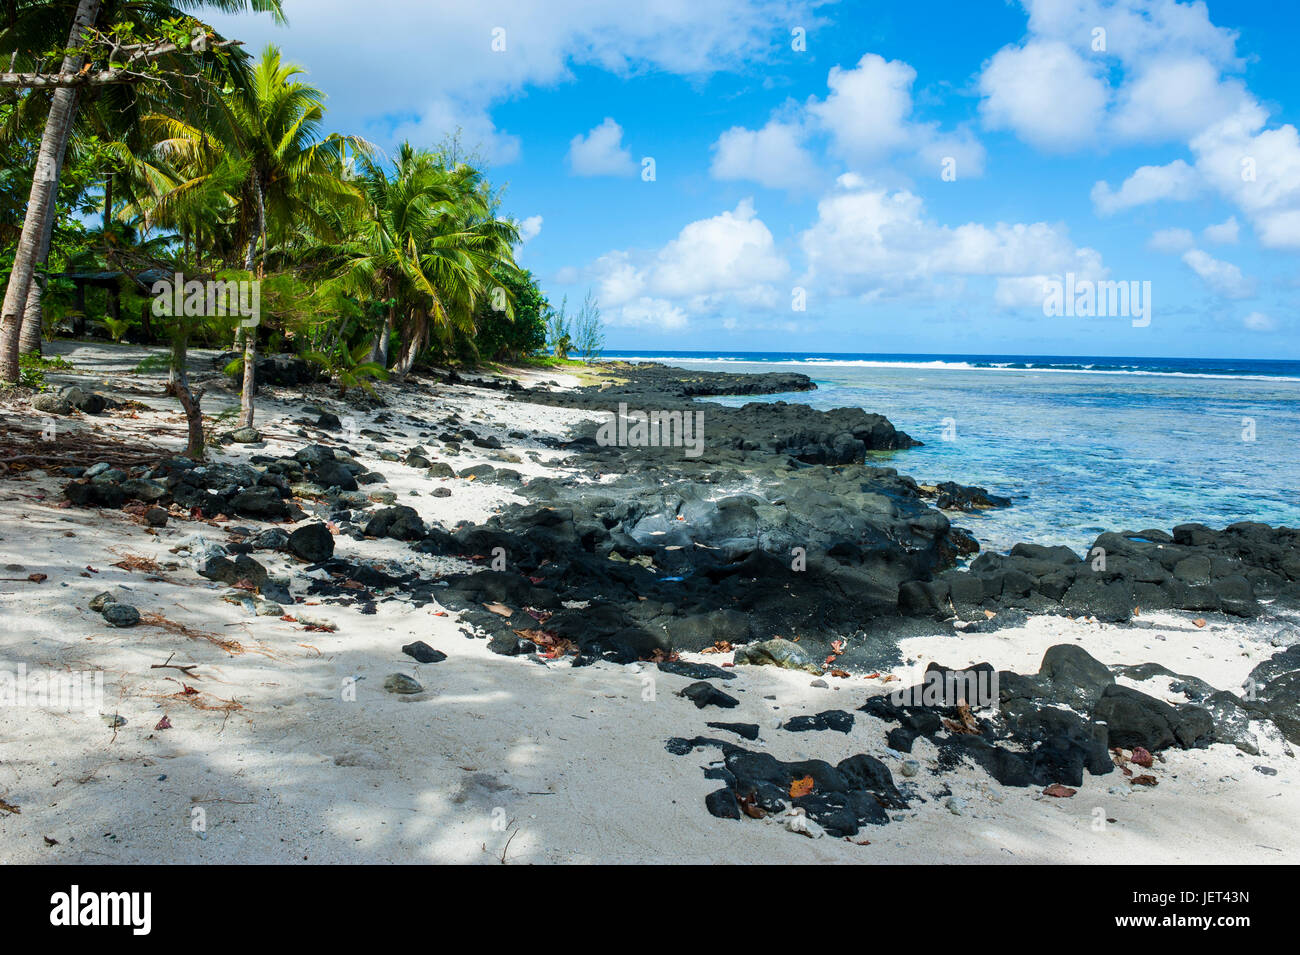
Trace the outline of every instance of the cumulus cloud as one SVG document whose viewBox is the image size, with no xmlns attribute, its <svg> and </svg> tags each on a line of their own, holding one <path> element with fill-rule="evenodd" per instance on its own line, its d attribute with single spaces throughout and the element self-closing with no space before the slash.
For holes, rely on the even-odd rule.
<svg viewBox="0 0 1300 955">
<path fill-rule="evenodd" d="M 1224 297 L 1234 299 L 1247 298 L 1254 294 L 1254 281 L 1243 275 L 1239 267 L 1231 263 L 1216 259 L 1200 249 L 1191 249 L 1183 254 L 1182 259 L 1205 283 L 1214 292 Z"/>
<path fill-rule="evenodd" d="M 1290 123 L 1273 130 L 1266 128 L 1267 112 L 1253 101 L 1197 135 L 1190 142 L 1193 164 L 1180 159 L 1167 165 L 1141 167 L 1115 191 L 1103 181 L 1096 184 L 1091 195 L 1098 214 L 1105 215 L 1159 200 L 1186 200 L 1210 190 L 1235 204 L 1248 220 L 1262 246 L 1271 248 L 1300 249 L 1300 133 Z M 1210 229 L 1206 240 L 1230 244 L 1236 237 L 1236 217 Z"/>
<path fill-rule="evenodd" d="M 1243 83 L 1234 79 L 1223 79 L 1218 68 L 1202 56 L 1184 58 L 1164 57 L 1155 60 L 1123 87 L 1113 121 L 1113 130 L 1123 140 L 1133 142 L 1158 142 L 1185 140 L 1232 113 L 1249 99 Z"/>
<path fill-rule="evenodd" d="M 1020 47 L 1007 47 L 999 51 L 986 65 L 980 77 L 981 109 L 985 122 L 990 128 L 1010 130 L 1027 143 L 1048 152 L 1064 152 L 1096 141 L 1108 98 L 1106 86 L 1096 73 L 1096 66 L 1084 60 L 1081 55 L 1062 42 L 1032 42 Z"/>
<path fill-rule="evenodd" d="M 1071 270 L 1081 277 L 1099 278 L 1105 274 L 1097 251 L 1074 246 L 1061 226 L 1042 222 L 945 225 L 926 217 L 922 199 L 908 190 L 890 191 L 852 175 L 841 177 L 838 189 L 819 203 L 817 221 L 799 237 L 807 262 L 806 282 L 823 285 L 834 293 L 902 294 L 922 290 L 961 288 L 951 279 L 981 275 L 998 278 L 997 302 L 1005 305 L 1041 302 L 1044 281 Z"/>
<path fill-rule="evenodd" d="M 1116 143 L 1184 141 L 1236 110 L 1249 98 L 1243 82 L 1227 74 L 1243 66 L 1235 51 L 1236 33 L 1212 24 L 1205 4 L 1157 0 L 1021 0 L 1029 15 L 1026 36 L 1019 44 L 1005 47 L 984 65 L 979 82 L 984 120 L 992 128 L 1006 129 L 1043 151 L 1060 152 Z"/>
<path fill-rule="evenodd" d="M 631 176 L 636 170 L 636 164 L 630 152 L 622 143 L 623 128 L 610 117 L 606 117 L 602 122 L 587 133 L 574 136 L 570 143 L 567 159 L 573 174 L 581 176 Z"/>
<path fill-rule="evenodd" d="M 1092 189 L 1091 198 L 1096 212 L 1102 216 L 1108 216 L 1135 206 L 1162 200 L 1185 200 L 1196 196 L 1201 187 L 1201 178 L 1195 169 L 1180 159 L 1163 166 L 1142 166 L 1126 179 L 1118 190 L 1114 190 L 1104 181 L 1097 182 Z"/>
<path fill-rule="evenodd" d="M 903 155 L 938 178 L 949 165 L 957 178 L 974 178 L 983 174 L 986 155 L 984 147 L 968 128 L 944 130 L 938 122 L 924 122 L 913 118 L 913 87 L 917 74 L 909 64 L 868 52 L 852 68 L 832 67 L 828 74 L 826 97 L 811 96 L 804 105 L 788 104 L 757 131 L 738 126 L 726 130 L 714 145 L 713 177 L 720 179 L 745 179 L 769 186 L 788 188 L 808 187 L 817 179 L 815 164 L 806 145 L 812 138 L 824 138 L 829 153 L 853 170 L 879 169 Z"/>
<path fill-rule="evenodd" d="M 725 131 L 713 145 L 713 157 L 710 172 L 716 180 L 749 180 L 770 188 L 807 188 L 817 177 L 814 159 L 802 143 L 804 132 L 800 125 L 773 119 L 757 131 L 738 126 Z"/>
<path fill-rule="evenodd" d="M 675 237 L 653 253 L 638 255 L 626 250 L 610 252 L 600 257 L 580 274 L 596 283 L 598 298 L 610 323 L 671 328 L 683 327 L 692 315 L 716 315 L 726 306 L 743 305 L 771 308 L 782 295 L 772 283 L 789 275 L 790 266 L 777 248 L 772 233 L 759 217 L 751 199 L 744 199 L 732 210 L 687 224 Z"/>
</svg>

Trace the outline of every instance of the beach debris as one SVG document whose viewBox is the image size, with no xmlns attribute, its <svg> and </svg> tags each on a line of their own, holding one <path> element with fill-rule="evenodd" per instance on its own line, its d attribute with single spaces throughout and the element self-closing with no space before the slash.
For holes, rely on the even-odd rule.
<svg viewBox="0 0 1300 955">
<path fill-rule="evenodd" d="M 415 679 L 405 674 L 398 673 L 389 675 L 384 682 L 384 689 L 391 693 L 403 695 L 417 694 L 424 691 L 424 687 Z"/>
<path fill-rule="evenodd" d="M 810 776 L 803 776 L 792 781 L 789 788 L 789 794 L 792 799 L 796 799 L 810 794 L 814 788 L 814 779 Z"/>
<path fill-rule="evenodd" d="M 173 728 L 171 723 L 167 715 L 164 715 L 153 728 L 157 731 L 165 730 Z"/>
<path fill-rule="evenodd" d="M 41 583 L 48 579 L 48 575 L 41 573 L 32 573 L 25 577 L 0 577 L 0 581 L 9 582 L 24 582 Z"/>
<path fill-rule="evenodd" d="M 489 602 L 482 605 L 489 611 L 500 616 L 508 618 L 514 615 L 514 611 L 508 607 L 498 602 Z"/>
<path fill-rule="evenodd" d="M 945 718 L 942 723 L 952 732 L 960 734 L 980 734 L 980 728 L 978 723 L 965 700 L 959 700 L 956 707 L 958 716 L 957 720 Z"/>
<path fill-rule="evenodd" d="M 1078 790 L 1059 783 L 1052 783 L 1042 791 L 1043 795 L 1059 798 L 1067 798 L 1075 796 Z"/>
<path fill-rule="evenodd" d="M 1129 781 L 1131 786 L 1140 786 L 1154 787 L 1158 785 L 1158 782 L 1154 776 L 1146 774 L 1136 776 Z"/>
<path fill-rule="evenodd" d="M 0 798 L 0 811 L 12 814 L 21 814 L 21 810 L 19 806 L 9 802 L 2 798 Z"/>
<path fill-rule="evenodd" d="M 1153 764 L 1154 758 L 1152 754 L 1142 746 L 1136 746 L 1129 757 L 1129 761 L 1138 766 L 1145 768 L 1150 768 Z"/>
</svg>

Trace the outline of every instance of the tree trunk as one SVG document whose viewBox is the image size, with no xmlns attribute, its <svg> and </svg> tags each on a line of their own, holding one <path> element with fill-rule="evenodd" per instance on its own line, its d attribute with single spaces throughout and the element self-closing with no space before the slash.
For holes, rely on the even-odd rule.
<svg viewBox="0 0 1300 955">
<path fill-rule="evenodd" d="M 244 328 L 244 357 L 243 378 L 241 392 L 241 411 L 239 420 L 241 427 L 252 427 L 255 413 L 254 400 L 256 387 L 257 325 Z M 259 178 L 257 185 L 258 221 L 257 234 L 262 237 L 263 251 L 265 255 L 265 205 L 263 184 Z M 259 276 L 263 273 L 259 264 Z"/>
<path fill-rule="evenodd" d="M 170 370 L 167 392 L 179 400 L 186 415 L 188 432 L 186 456 L 196 460 L 202 460 L 205 444 L 200 404 L 201 392 L 196 393 L 190 388 L 186 368 L 187 348 L 189 331 L 181 322 L 178 326 L 173 339 Z"/>
<path fill-rule="evenodd" d="M 84 337 L 86 332 L 86 307 L 87 307 L 84 281 L 75 281 L 75 301 L 76 313 L 73 318 L 73 337 L 79 339 Z"/>
<path fill-rule="evenodd" d="M 70 88 L 60 88 L 53 91 L 50 111 L 44 129 L 23 226 L 3 304 L 0 332 L 0 380 L 17 381 L 19 373 L 18 358 L 23 321 L 36 267 L 41 258 L 42 239 L 51 228 L 62 161 L 70 137 L 77 104 L 77 90 Z M 98 16 L 101 0 L 80 0 L 69 36 L 68 48 L 78 46 Z M 75 73 L 82 67 L 82 57 L 70 54 L 63 58 L 62 73 Z"/>
<path fill-rule="evenodd" d="M 48 279 L 43 275 L 35 274 L 30 286 L 26 303 L 19 341 L 19 354 L 40 354 L 43 331 L 43 315 L 42 300 Z M 41 259 L 41 267 L 48 263 L 48 252 L 49 240 L 47 236 L 44 253 Z M 52 225 L 53 215 L 50 219 Z"/>
<path fill-rule="evenodd" d="M 399 380 L 403 379 L 410 373 L 417 358 L 427 342 L 428 322 L 428 315 L 421 310 L 414 317 L 408 339 L 405 343 L 401 354 L 394 368 L 394 375 Z"/>
</svg>

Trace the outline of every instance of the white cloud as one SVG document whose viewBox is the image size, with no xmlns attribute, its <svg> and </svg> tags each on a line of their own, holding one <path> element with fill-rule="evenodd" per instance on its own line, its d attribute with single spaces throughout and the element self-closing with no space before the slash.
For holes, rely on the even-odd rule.
<svg viewBox="0 0 1300 955">
<path fill-rule="evenodd" d="M 572 172 L 580 176 L 629 176 L 635 173 L 637 167 L 630 151 L 622 145 L 623 128 L 609 116 L 602 122 L 587 133 L 577 135 L 571 140 L 567 158 Z"/>
<path fill-rule="evenodd" d="M 919 122 L 912 118 L 913 106 L 912 87 L 917 76 L 915 69 L 901 60 L 889 61 L 874 53 L 867 53 L 850 70 L 833 66 L 827 77 L 828 94 L 824 100 L 811 96 L 805 107 L 808 123 L 829 135 L 830 151 L 853 169 L 868 169 L 901 152 L 915 155 L 937 178 L 944 158 L 954 158 L 958 178 L 977 177 L 984 171 L 985 149 L 967 128 L 945 133 L 938 123 Z"/>
<path fill-rule="evenodd" d="M 738 305 L 771 308 L 782 295 L 772 283 L 789 275 L 790 267 L 777 248 L 771 232 L 757 215 L 752 199 L 743 199 L 735 209 L 687 224 L 676 236 L 653 254 L 638 256 L 623 250 L 610 252 L 598 258 L 582 273 L 597 284 L 597 296 L 612 324 L 657 325 L 667 328 L 681 328 L 692 315 L 717 315 L 724 307 Z"/>
<path fill-rule="evenodd" d="M 1243 84 L 1236 80 L 1222 80 L 1218 68 L 1202 56 L 1185 58 L 1167 57 L 1156 59 L 1123 88 L 1113 121 L 1113 130 L 1122 140 L 1136 142 L 1184 141 L 1235 111 L 1248 97 Z"/>
<path fill-rule="evenodd" d="M 1015 223 L 943 225 L 927 219 L 921 198 L 906 190 L 891 192 L 851 175 L 840 178 L 839 189 L 819 202 L 817 221 L 799 237 L 809 269 L 801 283 L 818 283 L 834 294 L 855 293 L 902 294 L 920 292 L 947 294 L 962 287 L 953 277 L 986 276 L 1000 278 L 996 297 L 1000 304 L 1023 304 L 1030 293 L 1033 301 L 1042 302 L 1042 285 L 1047 277 L 1069 271 L 1088 278 L 1105 275 L 1099 255 L 1092 249 L 1075 247 L 1060 225 Z"/>
<path fill-rule="evenodd" d="M 1004 47 L 986 64 L 978 82 L 982 96 L 981 111 L 989 128 L 1010 130 L 1023 140 L 1044 151 L 1061 152 L 1095 142 L 1107 102 L 1107 88 L 1095 72 L 1095 67 L 1063 42 L 1031 42 L 1022 47 Z"/>
<path fill-rule="evenodd" d="M 1235 51 L 1236 33 L 1212 24 L 1204 3 L 1181 3 L 1176 0 L 1021 0 L 1029 14 L 1027 34 L 1020 44 L 1006 47 L 986 63 L 979 80 L 984 118 L 989 127 L 1008 129 L 1038 149 L 1057 152 L 1115 143 L 1184 141 L 1232 112 L 1250 97 L 1240 80 L 1224 75 L 1243 66 Z"/>
<path fill-rule="evenodd" d="M 1227 298 L 1237 299 L 1250 297 L 1254 292 L 1254 282 L 1245 276 L 1236 265 L 1216 259 L 1200 249 L 1190 249 L 1182 255 L 1183 261 L 1196 272 L 1212 291 Z"/>
<path fill-rule="evenodd" d="M 1264 129 L 1268 114 L 1256 104 L 1252 104 L 1197 136 L 1191 143 L 1198 171 L 1205 181 L 1236 204 L 1248 218 L 1262 245 L 1274 248 L 1300 248 L 1300 138 L 1295 127 L 1288 124 L 1272 130 Z"/>
<path fill-rule="evenodd" d="M 593 66 L 622 76 L 651 71 L 694 77 L 747 68 L 780 54 L 781 46 L 772 42 L 773 23 L 797 23 L 813 28 L 819 21 L 810 0 L 696 0 L 634 5 L 575 0 L 520 3 L 515 0 L 385 0 L 379 16 L 374 5 L 348 0 L 285 0 L 290 29 L 276 27 L 268 16 L 207 13 L 204 18 L 255 52 L 270 41 L 283 45 L 287 58 L 307 63 L 311 81 L 329 94 L 331 128 L 364 134 L 386 146 L 409 134 L 428 144 L 462 126 L 469 147 L 481 143 L 495 163 L 519 156 L 519 142 L 493 126 L 486 112 L 494 105 L 531 86 L 550 86 L 574 79 L 573 66 Z M 505 50 L 493 51 L 493 29 L 504 28 Z"/>
<path fill-rule="evenodd" d="M 1098 182 L 1091 193 L 1097 213 L 1104 215 L 1162 199 L 1184 200 L 1211 189 L 1235 204 L 1250 222 L 1262 246 L 1271 248 L 1300 249 L 1300 135 L 1291 124 L 1266 130 L 1267 113 L 1253 101 L 1191 139 L 1190 147 L 1195 163 L 1191 165 L 1180 159 L 1165 166 L 1139 168 L 1115 193 L 1105 182 Z M 1207 230 L 1207 241 L 1229 243 L 1236 241 L 1236 217 Z"/>
<path fill-rule="evenodd" d="M 541 232 L 543 221 L 543 217 L 539 215 L 536 215 L 525 218 L 517 224 L 521 242 L 526 243 L 537 237 Z"/>
<path fill-rule="evenodd" d="M 912 109 L 911 87 L 917 74 L 912 67 L 901 61 L 887 61 L 878 55 L 869 53 L 862 57 L 855 68 L 846 70 L 836 66 L 830 70 L 827 81 L 829 94 L 824 101 L 811 100 L 807 109 L 830 133 L 834 151 L 849 162 L 868 162 L 880 159 L 909 142 L 908 120 Z"/>
<path fill-rule="evenodd" d="M 1201 182 L 1196 170 L 1180 158 L 1164 166 L 1142 166 L 1123 182 L 1119 190 L 1115 191 L 1104 181 L 1097 182 L 1092 189 L 1091 198 L 1096 212 L 1103 217 L 1132 207 L 1161 200 L 1185 200 L 1194 197 L 1200 190 Z"/>
<path fill-rule="evenodd" d="M 1277 322 L 1270 316 L 1261 312 L 1255 311 L 1243 317 L 1242 322 L 1243 326 L 1249 330 L 1260 332 L 1271 332 L 1277 329 Z"/>
<path fill-rule="evenodd" d="M 689 224 L 659 252 L 650 273 L 650 283 L 653 288 L 670 297 L 709 295 L 719 292 L 748 290 L 782 277 L 788 272 L 789 266 L 776 250 L 772 234 L 756 213 L 751 199 L 744 199 L 731 211 Z"/>
<path fill-rule="evenodd" d="M 804 133 L 799 125 L 773 119 L 756 131 L 737 126 L 725 131 L 713 145 L 713 159 L 710 171 L 713 178 L 721 180 L 750 180 L 770 188 L 807 188 L 815 182 L 817 174 L 813 158 L 802 144 Z"/>
<path fill-rule="evenodd" d="M 1156 231 L 1147 243 L 1147 247 L 1154 251 L 1173 254 L 1185 252 L 1195 246 L 1195 238 L 1191 231 L 1183 228 L 1169 228 Z"/>
<path fill-rule="evenodd" d="M 638 327 L 653 327 L 662 329 L 673 330 L 685 327 L 688 323 L 687 315 L 682 309 L 665 300 L 647 297 L 642 297 L 619 308 L 607 318 L 608 324 Z"/>
<path fill-rule="evenodd" d="M 852 68 L 832 67 L 827 76 L 828 93 L 824 99 L 812 96 L 801 106 L 791 103 L 773 115 L 765 126 L 757 131 L 737 126 L 726 130 L 713 145 L 714 159 L 711 171 L 715 179 L 747 179 L 769 187 L 793 188 L 818 186 L 820 177 L 807 145 L 809 139 L 825 137 L 828 152 L 851 169 L 884 172 L 903 155 L 931 175 L 938 179 L 950 165 L 957 178 L 977 178 L 984 172 L 985 148 L 967 127 L 944 131 L 939 123 L 914 120 L 912 89 L 917 73 L 909 64 L 868 52 Z"/>
<path fill-rule="evenodd" d="M 1231 216 L 1221 223 L 1208 226 L 1201 232 L 1205 241 L 1214 244 L 1237 244 L 1239 240 L 1239 225 L 1235 216 Z"/>
</svg>

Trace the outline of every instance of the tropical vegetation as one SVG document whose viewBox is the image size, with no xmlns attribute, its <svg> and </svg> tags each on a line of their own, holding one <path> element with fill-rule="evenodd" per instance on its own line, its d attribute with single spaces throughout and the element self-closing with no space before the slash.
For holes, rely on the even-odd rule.
<svg viewBox="0 0 1300 955">
<path fill-rule="evenodd" d="M 62 334 L 170 346 L 168 389 L 190 417 L 190 454 L 203 453 L 201 398 L 186 377 L 186 352 L 192 344 L 227 349 L 226 370 L 242 382 L 239 424 L 253 425 L 259 355 L 290 352 L 329 375 L 343 395 L 384 380 L 399 381 L 427 364 L 523 361 L 550 349 L 558 359 L 596 357 L 603 343 L 598 307 L 590 295 L 573 321 L 549 303 L 534 276 L 515 262 L 521 239 L 481 161 L 465 154 L 456 137 L 430 147 L 404 142 L 389 154 L 361 138 L 329 130 L 325 94 L 273 45 L 253 55 L 194 16 L 204 9 L 259 12 L 283 20 L 280 0 L 0 0 L 0 126 L 0 269 L 7 278 L 0 336 L 0 384 L 33 382 L 43 339 Z M 159 279 L 240 288 L 256 282 L 260 304 L 254 320 L 217 308 L 175 310 L 154 289 Z"/>
</svg>

